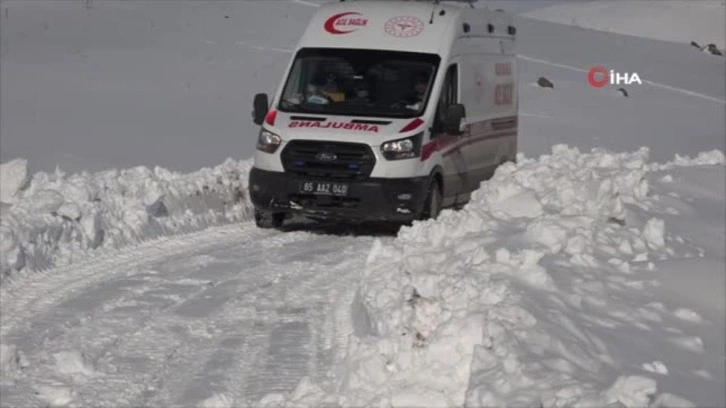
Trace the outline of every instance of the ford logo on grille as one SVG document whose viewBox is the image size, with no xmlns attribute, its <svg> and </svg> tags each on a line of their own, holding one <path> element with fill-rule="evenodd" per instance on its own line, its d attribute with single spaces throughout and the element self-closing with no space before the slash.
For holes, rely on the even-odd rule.
<svg viewBox="0 0 726 408">
<path fill-rule="evenodd" d="M 331 162 L 337 160 L 337 155 L 333 153 L 327 152 L 320 152 L 315 156 L 316 160 L 324 162 Z"/>
</svg>

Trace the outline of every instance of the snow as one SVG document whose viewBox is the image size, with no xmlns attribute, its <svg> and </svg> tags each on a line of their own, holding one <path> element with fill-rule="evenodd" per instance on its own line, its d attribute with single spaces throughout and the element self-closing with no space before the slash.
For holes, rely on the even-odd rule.
<svg viewBox="0 0 726 408">
<path fill-rule="evenodd" d="M 68 405 L 73 399 L 73 394 L 72 389 L 63 386 L 45 385 L 39 385 L 35 387 L 35 389 L 37 395 L 48 404 L 49 407 L 63 407 Z"/>
<path fill-rule="evenodd" d="M 718 363 L 724 352 L 716 343 L 707 348 L 700 336 L 668 334 L 668 324 L 653 326 L 653 319 L 662 322 L 670 313 L 664 306 L 650 313 L 648 292 L 653 291 L 653 283 L 642 275 L 651 273 L 646 259 L 658 259 L 659 265 L 682 259 L 699 250 L 696 244 L 683 244 L 669 234 L 666 221 L 656 217 L 659 194 L 650 191 L 649 180 L 660 176 L 658 167 L 648 163 L 648 149 L 618 154 L 600 150 L 584 153 L 560 144 L 538 160 L 519 156 L 518 163 L 505 165 L 473 195 L 472 202 L 459 212 L 445 211 L 437 221 L 422 222 L 402 230 L 393 245 L 373 245 L 358 297 L 365 331 L 352 338 L 345 365 L 349 370 L 346 381 L 335 386 L 341 406 L 479 406 L 544 405 L 603 406 L 618 402 L 627 406 L 643 406 L 656 399 L 666 406 L 672 401 L 696 400 L 699 405 L 713 404 L 719 394 L 699 395 L 684 386 L 657 387 L 659 379 L 646 374 L 668 375 L 667 362 L 643 361 L 640 373 L 629 368 L 638 347 L 608 335 L 613 329 L 646 338 L 665 336 L 665 340 L 686 352 L 713 356 L 707 372 L 724 377 Z M 678 308 L 672 315 L 695 324 L 699 321 L 690 313 Z M 681 166 L 701 160 L 681 158 Z M 723 167 L 710 168 L 723 176 Z M 692 374 L 687 382 L 701 381 Z M 660 340 L 662 352 L 670 348 Z M 717 255 L 723 262 L 723 250 Z"/>
<path fill-rule="evenodd" d="M 681 319 L 695 323 L 701 323 L 702 319 L 700 315 L 696 312 L 692 310 L 685 308 L 680 308 L 673 312 L 675 316 Z"/>
<path fill-rule="evenodd" d="M 27 181 L 28 175 L 27 160 L 23 159 L 14 159 L 7 162 L 0 164 L 0 179 L 2 179 L 2 183 L 0 185 L 0 203 L 11 203 L 15 200 L 18 193 Z"/>
<path fill-rule="evenodd" d="M 725 46 L 724 41 L 726 37 L 726 3 L 722 0 L 701 0 L 697 1 L 681 0 L 669 0 L 654 2 L 646 0 L 631 0 L 626 2 L 595 1 L 591 2 L 569 2 L 550 6 L 523 13 L 524 16 L 556 23 L 569 24 L 579 27 L 650 38 L 686 44 L 695 41 L 702 46 L 714 42 L 717 47 L 723 50 Z"/>
<path fill-rule="evenodd" d="M 643 232 L 643 238 L 647 243 L 650 248 L 655 249 L 661 248 L 665 246 L 664 232 L 664 228 L 665 222 L 661 219 L 651 219 L 647 222 Z"/>
<path fill-rule="evenodd" d="M 29 364 L 2 373 L 0 385 L 3 406 L 46 406 L 51 402 L 76 406 L 202 406 L 223 407 L 256 406 L 268 394 L 287 395 L 300 388 L 295 397 L 315 406 L 321 394 L 313 387 L 297 386 L 302 378 L 309 377 L 308 384 L 318 383 L 341 356 L 351 330 L 349 310 L 357 286 L 351 284 L 364 265 L 373 237 L 350 234 L 330 235 L 325 230 L 277 232 L 259 229 L 249 222 L 211 227 L 193 233 L 147 241 L 103 256 L 90 257 L 73 264 L 2 283 L 0 289 L 2 322 L 0 336 L 4 343 L 29 356 Z"/>
<path fill-rule="evenodd" d="M 691 211 L 682 221 L 665 215 L 666 204 L 681 207 L 694 203 L 723 205 L 724 170 L 722 153 L 711 152 L 662 164 L 650 163 L 648 148 L 629 153 L 615 153 L 600 149 L 584 152 L 559 144 L 550 153 L 534 159 L 519 155 L 517 164 L 506 164 L 472 196 L 472 202 L 459 212 L 445 210 L 437 221 L 420 222 L 401 230 L 395 242 L 373 244 L 353 307 L 354 335 L 350 338 L 346 358 L 330 371 L 346 374 L 315 386 L 304 379 L 293 393 L 268 395 L 259 402 L 263 406 L 309 406 L 327 403 L 348 406 L 607 406 L 715 406 L 722 405 L 724 285 L 714 285 L 708 296 L 698 286 L 683 285 L 676 296 L 661 296 L 671 267 L 678 276 L 714 275 L 703 282 L 723 281 L 723 210 L 714 218 L 710 212 Z M 713 194 L 674 194 L 689 185 L 691 171 L 711 176 L 698 178 L 703 190 L 713 189 Z M 709 231 L 699 228 L 707 218 L 722 226 L 715 245 L 705 252 L 701 245 L 711 239 Z M 670 182 L 660 182 L 666 169 L 673 176 Z M 300 400 L 300 394 L 318 396 L 312 402 Z M 720 267 L 702 263 L 703 256 L 714 260 Z M 707 319 L 694 309 L 710 311 Z M 684 223 L 692 224 L 684 234 Z"/>
<path fill-rule="evenodd" d="M 89 366 L 87 359 L 80 351 L 63 351 L 55 354 L 53 356 L 56 362 L 57 371 L 62 374 L 71 375 L 93 376 L 94 372 L 93 368 Z"/>
<path fill-rule="evenodd" d="M 726 162 L 723 151 L 718 150 L 714 150 L 700 153 L 695 157 L 693 158 L 676 154 L 674 161 L 656 167 L 660 169 L 667 169 L 677 167 L 682 167 L 702 165 L 724 165 Z"/>
<path fill-rule="evenodd" d="M 656 381 L 649 378 L 637 376 L 629 376 L 627 377 L 619 377 L 614 385 L 606 392 L 605 399 L 606 404 L 620 403 L 629 407 L 640 407 L 648 405 L 652 397 L 656 392 Z"/>
<path fill-rule="evenodd" d="M 651 363 L 643 363 L 643 369 L 647 371 L 664 375 L 668 375 L 668 371 L 667 367 L 661 362 L 659 361 L 655 361 Z"/>
<path fill-rule="evenodd" d="M 179 7 L 145 2 L 93 2 L 89 10 L 74 2 L 2 2 L 2 146 L 0 228 L 1 261 L 0 392 L 3 406 L 345 406 L 609 406 L 657 407 L 724 406 L 725 220 L 724 59 L 694 52 L 688 41 L 719 42 L 722 30 L 723 2 L 533 2 L 487 1 L 485 5 L 526 13 L 516 21 L 520 40 L 520 155 L 516 164 L 503 165 L 460 212 L 445 210 L 437 221 L 417 222 L 394 237 L 336 226 L 291 225 L 285 233 L 257 230 L 250 222 L 246 183 L 250 161 L 229 160 L 215 167 L 193 170 L 229 157 L 248 157 L 254 147 L 255 128 L 247 118 L 251 94 L 274 89 L 296 39 L 319 2 L 297 0 L 274 2 L 206 2 Z M 600 62 L 620 71 L 638 71 L 645 84 L 628 87 L 629 99 L 608 88 L 594 89 L 586 83 L 586 70 Z M 529 85 L 542 75 L 554 82 L 553 90 Z"/>
<path fill-rule="evenodd" d="M 70 173 L 142 166 L 160 166 L 176 171 L 190 172 L 200 168 L 217 165 L 230 156 L 245 158 L 252 156 L 256 142 L 257 129 L 250 119 L 253 95 L 258 92 L 271 93 L 278 84 L 290 53 L 270 50 L 274 48 L 291 48 L 316 8 L 287 1 L 265 2 L 189 2 L 180 7 L 161 2 L 131 2 L 124 0 L 92 0 L 88 9 L 81 0 L 3 0 L 0 11 L 2 39 L 0 70 L 2 77 L 1 132 L 3 141 L 0 161 L 4 162 L 17 157 L 29 158 L 31 171 L 53 172 L 57 166 Z M 275 27 L 275 35 L 270 35 L 270 27 Z"/>
<path fill-rule="evenodd" d="M 92 174 L 86 172 L 68 175 L 58 171 L 52 174 L 41 172 L 34 174 L 22 189 L 13 193 L 13 203 L 0 214 L 0 236 L 3 244 L 0 262 L 0 280 L 24 270 L 37 270 L 78 261 L 92 252 L 101 249 L 115 248 L 160 236 L 191 231 L 211 225 L 249 219 L 251 208 L 246 191 L 247 175 L 252 162 L 229 159 L 220 165 L 186 174 L 172 172 L 159 167 L 153 169 L 142 167 L 120 170 L 114 169 Z"/>
<path fill-rule="evenodd" d="M 16 354 L 16 347 L 13 345 L 0 344 L 0 372 L 4 373 L 8 372 L 12 369 L 15 368 L 15 364 L 17 359 Z"/>
<path fill-rule="evenodd" d="M 234 407 L 233 401 L 229 398 L 224 395 L 220 394 L 216 394 L 211 397 L 201 402 L 200 407 L 203 408 L 230 408 Z"/>
</svg>

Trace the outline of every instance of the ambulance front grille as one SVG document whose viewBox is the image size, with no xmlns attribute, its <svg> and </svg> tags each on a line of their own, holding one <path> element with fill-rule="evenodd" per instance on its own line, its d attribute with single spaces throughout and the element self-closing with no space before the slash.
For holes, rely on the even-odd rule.
<svg viewBox="0 0 726 408">
<path fill-rule="evenodd" d="M 298 140 L 293 140 L 286 145 L 281 154 L 282 163 L 286 172 L 301 176 L 312 178 L 339 179 L 362 180 L 366 179 L 370 176 L 376 161 L 375 156 L 369 146 L 364 144 L 322 141 Z"/>
</svg>

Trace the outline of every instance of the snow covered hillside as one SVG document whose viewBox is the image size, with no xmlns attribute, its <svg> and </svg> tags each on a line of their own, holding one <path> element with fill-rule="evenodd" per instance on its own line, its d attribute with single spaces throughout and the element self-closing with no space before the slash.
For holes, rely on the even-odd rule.
<svg viewBox="0 0 726 408">
<path fill-rule="evenodd" d="M 523 13 L 527 17 L 574 26 L 686 44 L 694 41 L 702 45 L 713 43 L 721 50 L 726 46 L 726 3 L 722 0 L 663 0 L 655 2 L 646 0 L 631 0 L 626 2 L 596 1 L 570 2 L 553 5 Z"/>
<path fill-rule="evenodd" d="M 65 172 L 94 171 L 140 166 L 159 166 L 175 171 L 190 171 L 219 164 L 228 157 L 247 158 L 252 155 L 257 130 L 249 119 L 252 94 L 275 90 L 297 39 L 319 1 L 229 1 L 189 2 L 178 8 L 163 2 L 137 2 L 122 0 L 91 1 L 87 10 L 82 0 L 3 0 L 0 12 L 0 74 L 1 162 L 20 157 L 28 158 L 30 171 L 54 172 L 58 165 Z M 556 86 L 576 87 L 583 97 L 615 98 L 618 94 L 588 88 L 585 72 L 598 63 L 620 71 L 638 71 L 643 79 L 659 84 L 628 90 L 636 102 L 622 100 L 604 113 L 592 108 L 571 112 L 578 103 L 549 103 L 522 86 L 521 108 L 524 115 L 522 125 L 527 134 L 537 133 L 522 143 L 522 150 L 529 155 L 546 154 L 553 143 L 564 142 L 573 145 L 628 150 L 650 145 L 653 160 L 667 161 L 676 153 L 693 155 L 725 143 L 713 123 L 723 123 L 723 106 L 679 91 L 688 91 L 724 101 L 723 59 L 696 52 L 688 43 L 674 44 L 522 18 L 517 21 L 519 54 L 532 59 L 520 61 L 523 85 L 534 83 L 541 75 L 554 76 Z M 552 0 L 522 1 L 482 0 L 481 5 L 526 13 L 561 2 Z M 607 19 L 631 2 L 606 2 L 614 7 L 597 12 L 596 18 Z M 713 27 L 681 16 L 678 27 Z M 677 151 L 658 142 L 665 137 L 680 142 Z M 693 127 L 699 127 L 688 144 L 679 135 Z M 681 121 L 662 121 L 660 117 L 687 117 Z M 611 137 L 612 133 L 628 133 L 628 137 Z M 582 2 L 567 2 L 565 6 L 577 7 Z"/>
<path fill-rule="evenodd" d="M 726 150 L 724 106 L 726 100 L 725 59 L 693 51 L 690 45 L 626 36 L 523 18 L 517 18 L 519 38 L 518 44 L 520 79 L 521 150 L 529 155 L 547 154 L 553 144 L 563 143 L 583 149 L 606 148 L 616 151 L 633 151 L 643 146 L 650 147 L 651 159 L 661 162 L 670 161 L 675 153 L 692 155 L 715 148 Z M 608 85 L 599 89 L 589 86 L 587 72 L 597 64 L 619 72 L 638 72 L 644 85 Z M 553 81 L 554 88 L 541 88 L 535 84 L 540 76 Z M 617 91 L 621 86 L 629 93 L 627 98 Z M 605 2 L 615 4 L 625 4 L 629 2 Z"/>
<path fill-rule="evenodd" d="M 716 27 L 663 2 L 480 1 L 481 5 L 516 11 L 520 54 L 520 154 L 517 164 L 503 165 L 460 212 L 444 211 L 438 220 L 416 223 L 393 236 L 380 230 L 294 223 L 283 232 L 256 229 L 250 221 L 245 187 L 257 130 L 248 117 L 253 93 L 274 90 L 294 44 L 319 0 L 165 2 L 37 0 L 0 2 L 1 148 L 0 191 L 0 406 L 380 407 L 529 406 L 723 407 L 726 357 L 726 136 L 724 59 L 701 53 L 643 16 L 695 28 L 699 43 Z M 587 70 L 601 64 L 618 71 L 639 72 L 645 84 L 627 86 L 627 99 L 612 86 L 596 89 L 587 84 Z M 550 90 L 535 84 L 542 75 L 555 84 Z M 688 2 L 693 12 L 714 2 Z"/>
<path fill-rule="evenodd" d="M 89 1 L 90 8 L 84 8 L 82 0 L 2 0 L 0 31 L 2 120 L 0 129 L 3 139 L 2 162 L 18 157 L 30 158 L 30 169 L 52 172 L 58 165 L 67 172 L 92 171 L 140 166 L 159 166 L 176 171 L 190 171 L 220 163 L 228 157 L 249 158 L 253 152 L 257 131 L 250 119 L 252 94 L 276 87 L 289 57 L 287 50 L 304 28 L 315 7 L 290 1 L 238 1 L 190 2 L 173 6 L 166 2 L 113 0 Z"/>
</svg>

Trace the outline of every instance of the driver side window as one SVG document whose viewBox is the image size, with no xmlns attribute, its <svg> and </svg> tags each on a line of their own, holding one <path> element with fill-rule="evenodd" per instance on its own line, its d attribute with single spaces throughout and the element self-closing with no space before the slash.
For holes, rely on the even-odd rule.
<svg viewBox="0 0 726 408">
<path fill-rule="evenodd" d="M 444 116 L 447 110 L 450 105 L 458 103 L 458 64 L 451 64 L 446 73 L 445 79 L 437 106 L 436 115 L 434 125 L 435 130 L 437 135 L 443 133 L 443 128 Z"/>
</svg>

